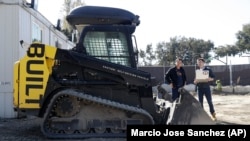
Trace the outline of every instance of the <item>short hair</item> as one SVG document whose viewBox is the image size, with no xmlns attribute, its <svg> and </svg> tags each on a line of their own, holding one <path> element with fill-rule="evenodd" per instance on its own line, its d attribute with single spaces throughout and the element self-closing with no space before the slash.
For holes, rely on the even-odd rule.
<svg viewBox="0 0 250 141">
<path fill-rule="evenodd" d="M 183 63 L 183 59 L 181 58 L 176 58 L 176 61 L 182 61 Z"/>
<path fill-rule="evenodd" d="M 203 58 L 199 58 L 196 60 L 200 61 L 205 62 L 205 59 Z"/>
</svg>

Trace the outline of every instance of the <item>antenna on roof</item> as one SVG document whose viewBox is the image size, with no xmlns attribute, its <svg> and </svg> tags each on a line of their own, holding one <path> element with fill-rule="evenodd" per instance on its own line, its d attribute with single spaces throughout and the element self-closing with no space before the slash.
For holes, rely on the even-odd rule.
<svg viewBox="0 0 250 141">
<path fill-rule="evenodd" d="M 57 21 L 56 29 L 60 31 L 61 31 L 61 20 L 59 18 Z"/>
<path fill-rule="evenodd" d="M 32 0 L 29 2 L 27 2 L 27 0 L 26 1 L 26 5 L 35 10 L 39 9 L 38 8 L 38 0 Z"/>
</svg>

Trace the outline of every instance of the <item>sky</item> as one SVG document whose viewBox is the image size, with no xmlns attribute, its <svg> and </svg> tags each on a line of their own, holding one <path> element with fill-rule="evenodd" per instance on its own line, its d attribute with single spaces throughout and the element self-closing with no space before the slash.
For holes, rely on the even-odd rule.
<svg viewBox="0 0 250 141">
<path fill-rule="evenodd" d="M 104 0 L 83 0 L 87 5 L 106 6 L 121 8 L 128 10 L 135 14 L 140 16 L 140 24 L 136 29 L 135 34 L 137 41 L 137 45 L 139 49 L 145 50 L 147 45 L 152 44 L 154 48 L 158 42 L 169 42 L 171 38 L 178 36 L 182 37 L 191 38 L 202 39 L 206 41 L 210 40 L 214 43 L 215 47 L 235 44 L 236 40 L 235 34 L 239 31 L 241 31 L 244 24 L 250 24 L 250 0 L 152 0 Z M 38 0 L 38 11 L 44 15 L 52 24 L 56 25 L 57 19 L 62 17 L 62 7 L 64 0 Z M 249 64 L 250 61 L 249 57 L 243 57 L 235 56 L 237 57 L 227 59 L 229 64 Z M 227 62 L 225 57 L 220 59 L 221 61 L 213 60 L 209 65 L 225 65 L 221 62 Z"/>
</svg>

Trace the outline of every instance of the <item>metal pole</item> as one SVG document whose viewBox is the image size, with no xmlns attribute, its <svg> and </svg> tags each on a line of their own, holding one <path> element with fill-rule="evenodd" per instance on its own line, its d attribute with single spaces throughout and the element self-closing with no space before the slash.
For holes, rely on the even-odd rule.
<svg viewBox="0 0 250 141">
<path fill-rule="evenodd" d="M 165 83 L 165 56 L 163 48 L 162 49 L 163 56 L 162 54 L 163 61 L 162 63 L 164 64 L 162 64 L 163 68 L 163 83 Z"/>
<path fill-rule="evenodd" d="M 163 81 L 165 85 L 165 59 L 163 62 Z"/>
<path fill-rule="evenodd" d="M 233 83 L 232 80 L 232 70 L 231 59 L 230 62 L 229 68 L 230 74 L 230 85 L 231 87 Z"/>
</svg>

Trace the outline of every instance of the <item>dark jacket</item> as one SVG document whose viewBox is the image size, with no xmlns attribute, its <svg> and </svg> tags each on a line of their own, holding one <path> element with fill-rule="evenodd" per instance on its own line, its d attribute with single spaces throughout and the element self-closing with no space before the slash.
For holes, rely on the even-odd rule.
<svg viewBox="0 0 250 141">
<path fill-rule="evenodd" d="M 171 68 L 166 72 L 165 77 L 165 79 L 168 84 L 173 83 L 173 87 L 176 87 L 178 83 L 177 69 L 176 66 Z M 181 68 L 180 66 L 180 71 L 182 75 L 182 79 L 183 81 L 181 87 L 185 85 L 186 81 L 186 76 L 185 71 L 182 66 Z"/>
<path fill-rule="evenodd" d="M 209 88 L 211 83 L 212 82 L 199 82 L 198 84 L 197 82 L 197 87 L 200 88 Z M 213 72 L 209 67 L 205 66 L 203 70 L 208 70 L 209 72 L 209 77 L 211 78 L 215 78 L 215 76 Z"/>
</svg>

